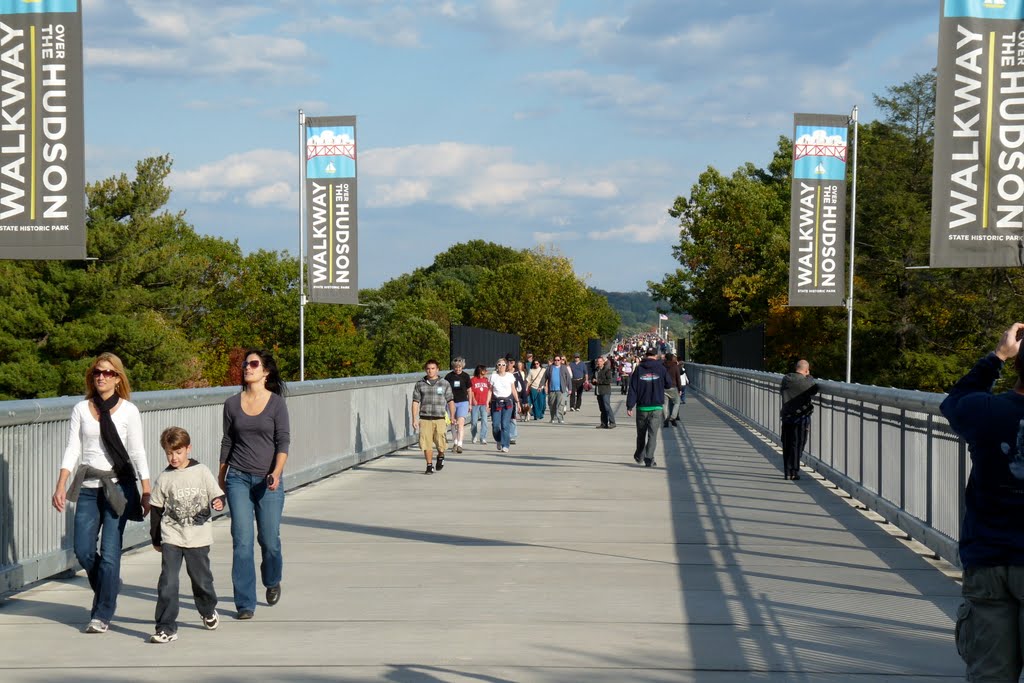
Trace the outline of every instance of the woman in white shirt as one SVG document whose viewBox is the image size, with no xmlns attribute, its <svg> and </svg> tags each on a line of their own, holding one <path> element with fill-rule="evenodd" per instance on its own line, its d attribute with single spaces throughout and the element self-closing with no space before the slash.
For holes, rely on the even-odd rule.
<svg viewBox="0 0 1024 683">
<path fill-rule="evenodd" d="M 507 361 L 501 357 L 496 363 L 496 371 L 490 376 L 491 392 L 491 411 L 493 435 L 499 452 L 509 453 L 511 434 L 511 423 L 513 411 L 519 409 L 519 397 L 515 390 L 515 379 L 512 373 L 508 372 Z"/>
<path fill-rule="evenodd" d="M 91 365 L 86 373 L 86 398 L 75 406 L 71 415 L 68 440 L 52 502 L 57 511 L 64 512 L 67 499 L 76 502 L 73 541 L 76 558 L 87 574 L 94 596 L 87 633 L 105 633 L 115 612 L 120 585 L 120 569 L 123 533 L 128 519 L 140 521 L 149 512 L 150 476 L 144 447 L 140 411 L 130 401 L 130 386 L 121 360 L 112 353 L 102 353 Z M 72 471 L 75 475 L 70 491 L 65 491 Z M 143 491 L 141 500 L 135 479 L 141 480 Z"/>
</svg>

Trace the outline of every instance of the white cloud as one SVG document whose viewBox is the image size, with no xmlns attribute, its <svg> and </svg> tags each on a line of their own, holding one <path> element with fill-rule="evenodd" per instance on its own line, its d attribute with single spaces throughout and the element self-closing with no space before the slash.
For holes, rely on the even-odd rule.
<svg viewBox="0 0 1024 683">
<path fill-rule="evenodd" d="M 369 207 L 398 207 L 420 202 L 430 202 L 472 211 L 517 205 L 535 205 L 539 201 L 578 199 L 612 199 L 620 193 L 616 182 L 587 170 L 553 169 L 544 164 L 525 164 L 514 161 L 514 150 L 503 147 L 490 147 L 452 142 L 443 142 L 438 144 L 366 150 L 361 157 L 361 176 L 367 180 Z"/>
<path fill-rule="evenodd" d="M 141 74 L 183 78 L 206 77 L 215 79 L 241 77 L 278 80 L 294 79 L 303 75 L 303 65 L 312 57 L 305 43 L 297 38 L 280 36 L 277 32 L 247 32 L 249 22 L 272 13 L 274 8 L 237 0 L 220 0 L 213 4 L 190 2 L 186 0 L 94 0 L 88 13 L 88 33 L 92 37 L 84 49 L 86 66 L 119 77 Z"/>
<path fill-rule="evenodd" d="M 678 239 L 679 231 L 678 224 L 668 215 L 663 207 L 649 206 L 645 207 L 618 207 L 624 219 L 631 221 L 624 224 L 603 230 L 589 231 L 586 238 L 597 240 L 610 241 L 619 241 L 646 244 L 661 242 L 673 243 Z M 639 216 L 647 220 L 636 220 Z"/>
<path fill-rule="evenodd" d="M 368 208 L 397 208 L 428 200 L 431 193 L 431 187 L 430 182 L 422 180 L 399 180 L 393 183 L 380 183 L 376 185 L 375 190 L 367 202 Z"/>
<path fill-rule="evenodd" d="M 554 232 L 534 231 L 532 235 L 533 240 L 539 244 L 551 244 L 557 246 L 560 242 L 575 241 L 582 239 L 583 235 L 579 232 L 574 231 Z"/>
<path fill-rule="evenodd" d="M 259 208 L 297 209 L 299 198 L 296 179 L 298 168 L 297 154 L 267 149 L 259 149 L 230 155 L 220 160 L 198 166 L 192 169 L 172 172 L 169 183 L 176 191 L 192 194 L 201 202 L 211 203 L 227 200 Z"/>
</svg>

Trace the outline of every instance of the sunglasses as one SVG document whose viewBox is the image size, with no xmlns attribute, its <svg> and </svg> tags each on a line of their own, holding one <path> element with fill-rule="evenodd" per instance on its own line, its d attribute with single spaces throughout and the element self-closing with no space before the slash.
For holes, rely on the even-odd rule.
<svg viewBox="0 0 1024 683">
<path fill-rule="evenodd" d="M 243 361 L 242 366 L 243 369 L 247 367 L 255 369 L 261 366 L 261 360 L 250 360 L 248 361 Z"/>
<path fill-rule="evenodd" d="M 497 363 L 496 366 L 499 367 L 506 367 L 506 363 Z"/>
<path fill-rule="evenodd" d="M 117 371 L 113 370 L 108 370 L 94 369 L 92 373 L 94 378 L 98 378 L 102 377 L 107 379 L 111 379 L 117 377 L 118 375 Z"/>
</svg>

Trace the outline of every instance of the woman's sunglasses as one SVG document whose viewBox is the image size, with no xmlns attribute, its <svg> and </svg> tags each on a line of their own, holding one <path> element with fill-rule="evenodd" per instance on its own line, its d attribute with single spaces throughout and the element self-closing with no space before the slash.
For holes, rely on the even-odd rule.
<svg viewBox="0 0 1024 683">
<path fill-rule="evenodd" d="M 92 373 L 94 378 L 98 378 L 102 377 L 107 379 L 111 379 L 117 377 L 118 375 L 117 371 L 113 370 L 108 370 L 94 369 Z"/>
<path fill-rule="evenodd" d="M 258 368 L 261 364 L 261 360 L 249 360 L 247 361 L 243 361 L 242 365 L 243 369 L 247 367 L 254 369 Z"/>
</svg>

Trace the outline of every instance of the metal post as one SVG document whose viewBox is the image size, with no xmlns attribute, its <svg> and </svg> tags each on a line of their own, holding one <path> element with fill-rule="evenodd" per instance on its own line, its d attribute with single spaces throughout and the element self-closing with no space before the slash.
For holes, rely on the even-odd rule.
<svg viewBox="0 0 1024 683">
<path fill-rule="evenodd" d="M 857 163 L 859 123 L 858 118 L 858 107 L 854 106 L 851 115 L 851 121 L 854 126 L 854 139 L 850 223 L 850 241 L 849 288 L 847 300 L 848 317 L 847 348 L 846 383 L 851 383 L 852 365 L 853 313 L 854 301 L 854 270 L 856 211 L 857 185 Z"/>
<path fill-rule="evenodd" d="M 299 289 L 300 301 L 299 321 L 300 333 L 300 381 L 304 381 L 304 348 L 305 344 L 304 333 L 304 310 L 306 303 L 304 276 L 304 235 L 306 227 L 305 204 L 306 143 L 305 134 L 305 117 L 303 111 L 298 109 L 299 121 L 300 164 L 299 181 L 299 271 L 300 285 Z"/>
</svg>

